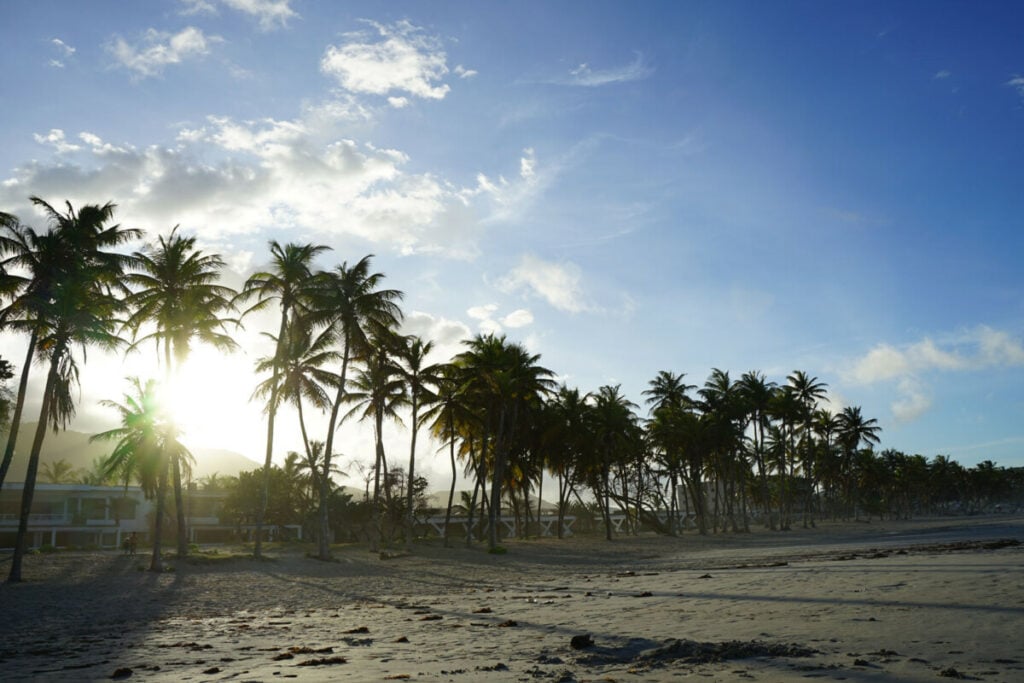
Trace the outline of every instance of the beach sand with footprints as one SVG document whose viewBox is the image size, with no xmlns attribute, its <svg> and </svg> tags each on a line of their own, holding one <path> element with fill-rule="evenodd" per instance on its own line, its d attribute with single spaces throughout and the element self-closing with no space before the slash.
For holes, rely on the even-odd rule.
<svg viewBox="0 0 1024 683">
<path fill-rule="evenodd" d="M 28 557 L 23 584 L 0 586 L 0 680 L 353 681 L 507 681 L 846 680 L 851 681 L 1024 680 L 1024 653 L 1020 646 L 1024 610 L 1024 517 L 994 516 L 900 522 L 820 523 L 815 529 L 712 536 L 584 538 L 508 541 L 506 555 L 427 542 L 385 558 L 358 546 L 339 548 L 335 562 L 325 563 L 304 557 L 304 547 L 273 549 L 265 562 L 221 554 L 172 565 L 175 570 L 158 575 L 137 570 L 143 560 L 112 553 L 65 552 Z"/>
</svg>

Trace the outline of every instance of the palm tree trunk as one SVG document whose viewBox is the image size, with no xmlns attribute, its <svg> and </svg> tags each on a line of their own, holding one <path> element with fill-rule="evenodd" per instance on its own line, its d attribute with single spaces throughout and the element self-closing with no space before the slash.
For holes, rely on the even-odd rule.
<svg viewBox="0 0 1024 683">
<path fill-rule="evenodd" d="M 407 550 L 411 547 L 414 525 L 414 496 L 415 460 L 418 425 L 418 402 L 415 387 L 411 387 L 413 394 L 411 401 L 411 440 L 409 462 L 407 477 L 406 516 L 405 521 L 405 543 Z"/>
<path fill-rule="evenodd" d="M 450 545 L 449 527 L 454 499 L 454 495 L 456 486 L 457 474 L 455 451 L 455 441 L 451 417 L 448 423 L 449 434 L 452 434 L 450 441 L 450 459 L 452 475 L 444 525 L 443 527 L 444 547 L 449 549 Z"/>
<path fill-rule="evenodd" d="M 498 432 L 495 442 L 495 461 L 490 498 L 490 508 L 488 512 L 489 521 L 488 538 L 489 550 L 493 551 L 497 548 L 500 537 L 498 526 L 500 522 L 501 497 L 506 455 L 504 447 L 505 440 L 503 435 L 506 410 L 502 409 L 499 416 Z"/>
<path fill-rule="evenodd" d="M 28 350 L 21 374 L 14 412 L 12 416 L 8 440 L 0 467 L 0 487 L 2 487 L 7 475 L 15 450 L 27 389 L 31 365 L 35 352 L 38 332 L 33 330 L 29 342 Z"/>
<path fill-rule="evenodd" d="M 328 506 L 330 494 L 330 480 L 326 475 L 330 470 L 334 439 L 339 410 L 344 400 L 347 369 L 349 358 L 349 345 L 346 333 L 338 391 L 332 406 L 328 424 L 328 432 L 325 440 L 324 457 L 324 468 L 325 476 L 320 483 L 319 519 L 320 533 L 318 541 L 318 559 L 326 561 L 330 559 L 330 532 L 328 510 Z"/>
<path fill-rule="evenodd" d="M 187 556 L 188 552 L 188 543 L 184 499 L 182 488 L 182 478 L 180 462 L 180 458 L 176 453 L 171 459 L 173 477 L 177 524 L 177 555 L 179 559 Z"/>
<path fill-rule="evenodd" d="M 155 572 L 163 572 L 162 553 L 162 539 L 163 521 L 167 484 L 167 463 L 162 463 L 158 487 L 155 514 L 154 526 L 153 547 L 150 567 L 149 570 Z"/>
<path fill-rule="evenodd" d="M 55 349 L 52 356 L 43 395 L 43 400 L 28 463 L 24 485 L 19 517 L 19 522 L 11 568 L 8 581 L 13 583 L 22 581 L 22 561 L 27 548 L 28 523 L 32 505 L 41 449 L 45 436 L 52 395 L 57 380 L 58 370 L 58 356 L 60 349 Z"/>
</svg>

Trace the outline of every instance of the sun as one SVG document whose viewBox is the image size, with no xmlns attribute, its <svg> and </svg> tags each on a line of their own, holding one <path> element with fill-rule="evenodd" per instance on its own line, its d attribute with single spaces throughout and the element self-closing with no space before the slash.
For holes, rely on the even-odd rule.
<svg viewBox="0 0 1024 683">
<path fill-rule="evenodd" d="M 188 447 L 207 447 L 239 449 L 241 445 L 250 442 L 259 423 L 258 410 L 254 411 L 249 399 L 252 392 L 253 374 L 231 357 L 206 348 L 194 350 L 161 387 L 161 404 L 180 431 L 180 438 Z"/>
</svg>

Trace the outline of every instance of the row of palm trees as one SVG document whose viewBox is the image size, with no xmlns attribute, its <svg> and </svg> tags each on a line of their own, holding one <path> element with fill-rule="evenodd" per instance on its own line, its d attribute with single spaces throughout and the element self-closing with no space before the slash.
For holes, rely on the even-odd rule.
<svg viewBox="0 0 1024 683">
<path fill-rule="evenodd" d="M 318 490 L 318 557 L 330 558 L 329 506 L 337 457 L 335 438 L 339 425 L 350 418 L 371 424 L 374 436 L 372 508 L 375 544 L 413 537 L 417 435 L 425 428 L 448 451 L 452 472 L 448 511 L 450 517 L 459 464 L 473 485 L 469 514 L 485 514 L 488 547 L 498 550 L 501 512 L 506 503 L 529 519 L 531 500 L 540 500 L 545 472 L 557 479 L 560 512 L 587 497 L 598 502 L 607 537 L 612 537 L 612 508 L 627 512 L 633 529 L 643 520 L 676 534 L 680 518 L 693 517 L 699 530 L 746 529 L 750 515 L 759 511 L 770 528 L 788 529 L 798 513 L 807 525 L 816 514 L 856 515 L 861 498 L 863 453 L 878 441 L 879 426 L 853 406 L 834 414 L 824 409 L 827 385 L 799 370 L 778 386 L 756 371 L 736 379 L 716 368 L 700 388 L 685 383 L 685 375 L 660 371 L 643 393 L 649 410 L 644 418 L 617 386 L 603 386 L 591 394 L 556 384 L 553 373 L 539 364 L 539 356 L 503 336 L 477 335 L 449 363 L 431 363 L 432 342 L 400 333 L 402 292 L 384 287 L 384 275 L 373 270 L 372 255 L 322 271 L 314 264 L 330 250 L 324 245 L 270 242 L 270 265 L 250 276 L 238 293 L 219 283 L 225 264 L 219 255 L 205 254 L 175 229 L 135 252 L 125 253 L 124 245 L 142 238 L 142 232 L 113 224 L 114 205 L 56 208 L 33 196 L 49 221 L 46 231 L 39 232 L 0 212 L 0 327 L 29 338 L 1 471 L 1 485 L 15 449 L 32 364 L 48 369 L 22 497 L 18 539 L 9 580 L 19 580 L 40 450 L 47 427 L 62 428 L 75 415 L 74 390 L 86 348 L 130 351 L 153 341 L 166 384 L 197 342 L 231 352 L 237 345 L 229 331 L 257 310 L 276 315 L 272 354 L 256 362 L 260 380 L 253 393 L 266 407 L 266 444 L 254 552 L 260 558 L 278 416 L 288 406 L 298 420 L 304 462 Z M 133 378 L 122 401 L 104 402 L 120 415 L 120 426 L 95 437 L 115 442 L 104 469 L 125 481 L 137 480 L 156 501 L 159 520 L 169 488 L 174 490 L 179 556 L 187 553 L 182 485 L 192 459 L 160 401 L 160 382 Z M 408 417 L 410 437 L 403 522 L 399 531 L 381 512 L 392 507 L 384 424 Z M 327 427 L 321 440 L 309 431 L 311 412 Z M 151 569 L 162 568 L 158 523 Z"/>
</svg>

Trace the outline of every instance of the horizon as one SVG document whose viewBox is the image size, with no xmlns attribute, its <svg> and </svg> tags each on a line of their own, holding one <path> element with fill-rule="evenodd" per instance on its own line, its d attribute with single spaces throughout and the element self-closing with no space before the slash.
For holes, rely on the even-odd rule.
<svg viewBox="0 0 1024 683">
<path fill-rule="evenodd" d="M 447 361 L 473 333 L 497 332 L 523 342 L 560 380 L 585 392 L 617 383 L 635 404 L 658 370 L 680 372 L 699 385 L 716 366 L 737 377 L 755 368 L 780 383 L 797 368 L 825 382 L 835 409 L 854 404 L 882 425 L 881 446 L 928 457 L 947 455 L 969 468 L 986 459 L 1006 468 L 1024 466 L 1024 286 L 1017 261 L 1024 238 L 1013 222 L 1023 207 L 1016 179 L 1023 176 L 1024 54 L 1013 28 L 1024 12 L 1013 6 L 851 5 L 653 2 L 642 7 L 594 2 L 585 14 L 541 2 L 508 6 L 276 2 L 166 1 L 126 7 L 117 2 L 5 5 L 0 54 L 8 65 L 0 84 L 19 104 L 8 108 L 0 164 L 0 208 L 38 229 L 45 226 L 27 201 L 36 194 L 54 205 L 116 202 L 116 221 L 156 237 L 176 226 L 230 263 L 227 285 L 237 286 L 268 259 L 267 240 L 320 242 L 334 249 L 317 262 L 322 269 L 372 253 L 388 287 L 404 290 L 405 330 L 438 341 L 434 358 Z M 253 317 L 239 335 L 242 352 L 227 357 L 198 346 L 189 361 L 181 405 L 194 447 L 225 448 L 262 463 L 264 429 L 260 406 L 249 402 L 269 317 Z M 126 358 L 89 352 L 74 430 L 90 433 L 112 419 L 98 401 L 121 399 L 124 375 L 154 373 L 150 348 Z M 344 465 L 373 455 L 369 429 L 348 424 L 339 436 Z M 428 477 L 447 477 L 444 456 L 426 439 L 416 455 Z M 293 416 L 280 418 L 275 463 L 300 445 Z M 4 334 L 0 354 L 20 370 L 25 340 Z M 386 437 L 399 463 L 408 453 L 408 430 L 393 428 Z M 38 415 L 38 392 L 30 391 L 25 415 Z"/>
</svg>

